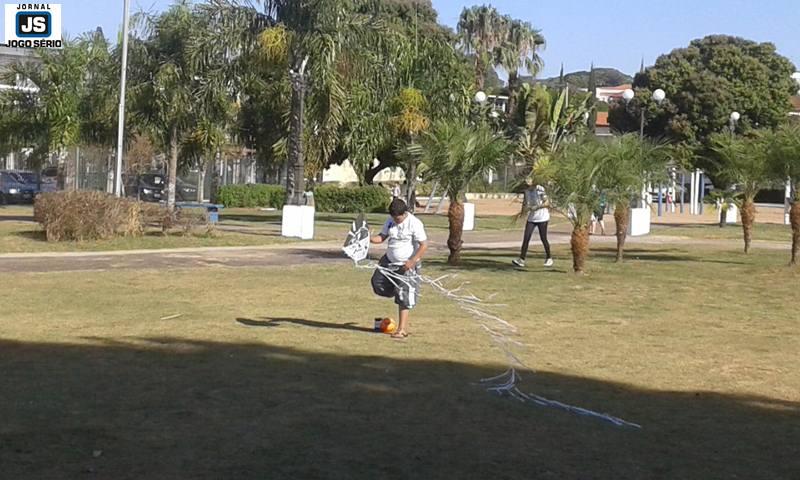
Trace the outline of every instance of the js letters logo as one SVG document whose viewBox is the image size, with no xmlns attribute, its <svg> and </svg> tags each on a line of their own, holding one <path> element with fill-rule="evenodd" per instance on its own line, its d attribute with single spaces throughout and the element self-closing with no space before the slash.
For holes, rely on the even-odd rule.
<svg viewBox="0 0 800 480">
<path fill-rule="evenodd" d="M 5 42 L 7 46 L 23 48 L 62 48 L 61 27 L 61 5 L 46 3 L 28 3 L 24 4 L 5 4 Z"/>
</svg>

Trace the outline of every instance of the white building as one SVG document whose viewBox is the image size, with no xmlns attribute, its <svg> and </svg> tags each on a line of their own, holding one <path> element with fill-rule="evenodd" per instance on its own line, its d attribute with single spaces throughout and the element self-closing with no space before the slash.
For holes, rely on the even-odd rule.
<svg viewBox="0 0 800 480">
<path fill-rule="evenodd" d="M 622 98 L 622 95 L 625 90 L 632 88 L 632 84 L 624 84 L 619 86 L 607 87 L 598 87 L 596 93 L 596 99 L 606 103 L 610 103 L 615 100 Z"/>
</svg>

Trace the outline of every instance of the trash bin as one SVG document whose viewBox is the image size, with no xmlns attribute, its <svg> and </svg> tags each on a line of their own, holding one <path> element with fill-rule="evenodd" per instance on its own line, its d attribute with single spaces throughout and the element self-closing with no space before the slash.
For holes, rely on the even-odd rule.
<svg viewBox="0 0 800 480">
<path fill-rule="evenodd" d="M 219 221 L 219 205 L 209 205 L 205 208 L 207 208 L 208 219 L 209 223 L 213 224 L 217 224 Z"/>
</svg>

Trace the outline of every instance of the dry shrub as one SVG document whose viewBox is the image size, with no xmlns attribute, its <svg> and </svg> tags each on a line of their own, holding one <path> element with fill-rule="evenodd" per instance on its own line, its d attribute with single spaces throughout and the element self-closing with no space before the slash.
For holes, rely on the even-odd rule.
<svg viewBox="0 0 800 480">
<path fill-rule="evenodd" d="M 103 240 L 121 236 L 140 236 L 144 230 L 142 211 L 140 202 L 124 198 L 119 198 L 102 192 L 82 191 L 44 193 L 36 197 L 34 208 L 34 217 L 43 227 L 48 241 L 66 241 Z"/>
<path fill-rule="evenodd" d="M 209 233 L 213 229 L 213 225 L 209 221 L 207 212 L 205 210 L 201 210 L 194 208 L 189 209 L 182 209 L 177 212 L 176 221 L 176 225 L 185 236 L 192 234 L 195 229 L 202 227 Z"/>
<path fill-rule="evenodd" d="M 175 230 L 183 235 L 190 235 L 196 233 L 196 230 L 200 230 L 202 235 L 210 236 L 214 236 L 216 232 L 214 225 L 209 222 L 207 211 L 196 208 L 191 208 L 177 209 L 171 212 L 163 206 L 154 204 L 142 204 L 143 225 L 160 229 L 164 235 L 168 235 L 171 231 Z"/>
<path fill-rule="evenodd" d="M 142 222 L 145 227 L 154 227 L 160 229 L 164 235 L 167 235 L 171 229 L 175 226 L 177 221 L 175 212 L 168 209 L 161 205 L 155 204 L 142 203 L 141 210 L 143 219 Z"/>
</svg>

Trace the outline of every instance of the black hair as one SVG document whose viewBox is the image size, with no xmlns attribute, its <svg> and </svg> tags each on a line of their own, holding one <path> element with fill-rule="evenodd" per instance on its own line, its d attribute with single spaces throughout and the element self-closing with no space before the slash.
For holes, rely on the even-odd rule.
<svg viewBox="0 0 800 480">
<path fill-rule="evenodd" d="M 397 217 L 405 214 L 408 210 L 407 203 L 406 205 L 405 201 L 399 198 L 394 198 L 389 206 L 389 214 L 393 217 Z"/>
</svg>

